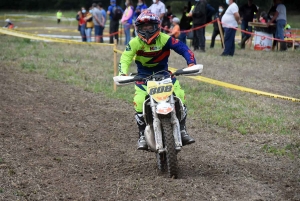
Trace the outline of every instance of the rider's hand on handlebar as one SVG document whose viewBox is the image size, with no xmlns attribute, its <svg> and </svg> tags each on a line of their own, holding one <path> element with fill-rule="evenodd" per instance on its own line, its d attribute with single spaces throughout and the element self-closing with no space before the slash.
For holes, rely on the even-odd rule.
<svg viewBox="0 0 300 201">
<path fill-rule="evenodd" d="M 125 74 L 121 74 L 118 76 L 128 76 Z"/>
<path fill-rule="evenodd" d="M 187 66 L 189 67 L 194 66 L 196 64 L 192 63 Z"/>
</svg>

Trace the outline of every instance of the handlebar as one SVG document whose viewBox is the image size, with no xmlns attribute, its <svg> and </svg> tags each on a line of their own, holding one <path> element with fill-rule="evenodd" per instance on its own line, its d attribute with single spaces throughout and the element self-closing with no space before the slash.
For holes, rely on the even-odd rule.
<svg viewBox="0 0 300 201">
<path fill-rule="evenodd" d="M 114 77 L 114 80 L 117 85 L 122 85 L 129 84 L 133 82 L 140 81 L 146 81 L 154 79 L 157 80 L 161 80 L 165 78 L 165 76 L 159 73 L 166 71 L 160 71 L 162 72 L 157 72 L 156 74 L 149 76 L 145 78 L 140 76 L 136 73 L 129 74 L 131 75 L 129 76 L 118 76 Z M 169 71 L 167 71 L 169 74 L 171 78 L 171 76 L 188 75 L 197 75 L 201 74 L 203 69 L 203 65 L 194 65 L 194 66 L 186 68 L 180 69 L 173 73 Z M 134 77 L 132 76 L 135 75 Z"/>
</svg>

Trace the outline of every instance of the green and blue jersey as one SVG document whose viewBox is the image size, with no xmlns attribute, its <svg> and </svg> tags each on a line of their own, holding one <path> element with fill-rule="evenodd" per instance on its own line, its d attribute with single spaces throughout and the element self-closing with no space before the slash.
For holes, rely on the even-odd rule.
<svg viewBox="0 0 300 201">
<path fill-rule="evenodd" d="M 126 47 L 125 51 L 123 52 L 120 60 L 119 69 L 119 74 L 127 74 L 131 63 L 136 55 L 135 62 L 137 66 L 138 75 L 142 77 L 146 77 L 160 71 L 168 71 L 168 59 L 170 55 L 170 51 L 171 49 L 185 58 L 187 65 L 192 64 L 196 64 L 196 61 L 194 57 L 194 53 L 183 43 L 168 35 L 163 33 L 160 33 L 156 40 L 155 44 L 148 45 L 137 37 L 133 38 Z"/>
</svg>

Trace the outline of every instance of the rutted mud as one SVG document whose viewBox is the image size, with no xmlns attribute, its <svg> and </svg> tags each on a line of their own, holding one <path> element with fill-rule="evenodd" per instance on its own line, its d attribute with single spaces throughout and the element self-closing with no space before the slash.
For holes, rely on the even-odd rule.
<svg viewBox="0 0 300 201">
<path fill-rule="evenodd" d="M 198 128 L 199 120 L 189 119 L 189 131 L 197 142 L 191 146 L 185 147 L 178 157 L 179 165 L 179 180 L 169 179 L 166 174 L 159 173 L 156 167 L 155 154 L 146 152 L 136 151 L 137 131 L 133 116 L 134 111 L 131 105 L 117 100 L 109 99 L 100 94 L 93 94 L 59 82 L 48 80 L 41 75 L 24 73 L 15 68 L 0 66 L 0 200 L 171 200 L 300 200 L 300 185 L 299 158 L 291 159 L 287 157 L 279 157 L 263 152 L 261 144 L 267 140 L 280 143 L 287 140 L 285 136 L 263 135 L 258 139 L 254 136 L 243 136 L 217 128 Z"/>
</svg>

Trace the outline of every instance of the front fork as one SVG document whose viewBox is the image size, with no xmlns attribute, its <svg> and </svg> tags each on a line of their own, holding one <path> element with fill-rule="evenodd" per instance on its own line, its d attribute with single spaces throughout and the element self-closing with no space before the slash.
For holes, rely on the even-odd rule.
<svg viewBox="0 0 300 201">
<path fill-rule="evenodd" d="M 165 149 L 163 145 L 162 132 L 161 126 L 161 122 L 156 111 L 156 104 L 152 98 L 150 98 L 150 104 L 152 112 L 153 120 L 153 128 L 155 139 L 156 149 L 158 152 L 159 153 L 165 152 Z M 179 121 L 176 115 L 175 104 L 174 98 L 172 94 L 170 97 L 170 103 L 173 108 L 173 110 L 170 115 L 171 115 L 170 123 L 172 124 L 175 147 L 177 151 L 180 151 L 182 146 L 182 143 L 180 131 L 180 126 Z"/>
</svg>

